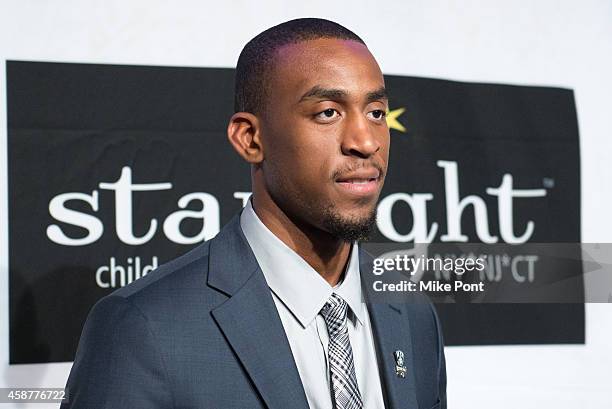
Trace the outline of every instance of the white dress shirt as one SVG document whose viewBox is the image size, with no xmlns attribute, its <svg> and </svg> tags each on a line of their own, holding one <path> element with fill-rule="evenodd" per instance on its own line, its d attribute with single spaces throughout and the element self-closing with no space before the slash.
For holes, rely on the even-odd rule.
<svg viewBox="0 0 612 409">
<path fill-rule="evenodd" d="M 291 348 L 292 353 L 311 409 L 333 409 L 333 398 L 330 389 L 329 369 L 327 352 L 329 339 L 326 324 L 319 312 L 334 291 L 347 302 L 349 309 L 347 316 L 349 338 L 353 353 L 357 381 L 365 409 L 384 409 L 384 402 L 372 330 L 368 312 L 362 293 L 359 267 L 358 244 L 354 243 L 351 250 L 350 259 L 342 282 L 333 287 L 326 281 L 303 259 L 273 234 L 261 221 L 254 211 L 250 199 L 242 212 L 240 222 L 243 231 L 269 286 Z"/>
</svg>

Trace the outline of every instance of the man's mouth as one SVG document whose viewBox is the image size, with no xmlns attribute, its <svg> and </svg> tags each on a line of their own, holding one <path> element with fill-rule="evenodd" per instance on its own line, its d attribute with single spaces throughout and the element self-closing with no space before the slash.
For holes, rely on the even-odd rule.
<svg viewBox="0 0 612 409">
<path fill-rule="evenodd" d="M 369 195 L 377 191 L 381 174 L 379 170 L 375 169 L 368 169 L 362 168 L 355 171 L 341 176 L 336 179 L 336 181 L 344 190 L 354 194 L 363 195 Z"/>
</svg>

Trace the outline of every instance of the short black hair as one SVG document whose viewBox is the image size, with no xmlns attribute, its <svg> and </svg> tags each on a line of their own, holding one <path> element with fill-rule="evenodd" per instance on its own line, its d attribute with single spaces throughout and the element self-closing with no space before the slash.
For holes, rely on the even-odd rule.
<svg viewBox="0 0 612 409">
<path fill-rule="evenodd" d="M 269 73 L 273 65 L 274 55 L 279 48 L 286 45 L 323 38 L 330 38 L 355 41 L 365 45 L 364 41 L 353 32 L 339 24 L 328 20 L 317 18 L 301 18 L 285 22 L 268 29 L 259 34 L 247 43 L 241 52 L 236 66 L 235 81 L 234 108 L 235 112 L 248 112 L 256 114 L 264 111 L 269 79 Z"/>
</svg>

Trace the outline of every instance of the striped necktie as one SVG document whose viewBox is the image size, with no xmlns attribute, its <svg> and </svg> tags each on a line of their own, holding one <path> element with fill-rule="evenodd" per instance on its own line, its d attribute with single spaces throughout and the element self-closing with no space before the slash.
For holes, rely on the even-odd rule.
<svg viewBox="0 0 612 409">
<path fill-rule="evenodd" d="M 328 357 L 330 374 L 330 378 L 333 389 L 335 401 L 335 408 L 340 409 L 362 409 L 363 405 L 356 378 L 352 349 L 349 340 L 347 322 L 347 314 L 348 304 L 338 295 L 333 293 L 320 312 L 326 323 L 329 335 Z"/>
</svg>

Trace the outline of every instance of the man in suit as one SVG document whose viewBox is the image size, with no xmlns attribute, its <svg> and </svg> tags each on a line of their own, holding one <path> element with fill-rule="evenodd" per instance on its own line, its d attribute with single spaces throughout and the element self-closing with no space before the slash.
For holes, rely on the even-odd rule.
<svg viewBox="0 0 612 409">
<path fill-rule="evenodd" d="M 366 238 L 375 224 L 376 204 L 386 175 L 390 135 L 385 119 L 388 103 L 381 71 L 362 39 L 347 29 L 324 19 L 297 19 L 270 28 L 252 39 L 241 52 L 236 71 L 235 112 L 228 125 L 228 140 L 239 155 L 251 165 L 252 196 L 246 207 L 213 238 L 181 257 L 162 266 L 145 277 L 99 301 L 92 310 L 85 325 L 67 387 L 68 400 L 62 408 L 266 408 L 283 409 L 446 408 L 446 378 L 442 336 L 435 312 L 430 303 L 374 303 L 368 294 L 372 284 L 372 258 L 359 247 L 358 241 Z"/>
</svg>

